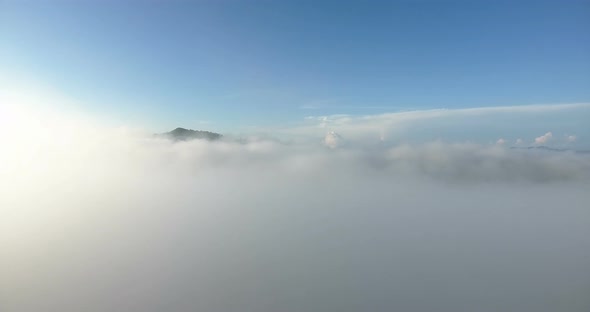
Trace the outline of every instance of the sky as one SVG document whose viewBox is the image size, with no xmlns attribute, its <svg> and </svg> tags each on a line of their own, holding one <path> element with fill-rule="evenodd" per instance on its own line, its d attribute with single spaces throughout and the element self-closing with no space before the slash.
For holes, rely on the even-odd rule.
<svg viewBox="0 0 590 312">
<path fill-rule="evenodd" d="M 590 3 L 586 1 L 386 1 L 369 2 L 347 1 L 47 1 L 4 1 L 0 2 L 0 85 L 4 88 L 39 86 L 56 90 L 76 100 L 76 108 L 118 123 L 165 131 L 176 127 L 203 128 L 224 132 L 239 131 L 252 126 L 278 126 L 296 124 L 311 116 L 353 115 L 362 116 L 412 110 L 444 109 L 590 102 L 590 41 L 588 36 Z"/>
</svg>

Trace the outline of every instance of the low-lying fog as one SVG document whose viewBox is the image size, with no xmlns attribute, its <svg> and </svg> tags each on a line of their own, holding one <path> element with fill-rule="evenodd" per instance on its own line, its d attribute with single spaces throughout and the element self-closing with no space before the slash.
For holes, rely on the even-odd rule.
<svg viewBox="0 0 590 312">
<path fill-rule="evenodd" d="M 582 154 L 520 150 L 471 144 L 432 143 L 367 149 L 351 147 L 330 149 L 319 144 L 286 144 L 255 139 L 246 143 L 193 141 L 175 142 L 118 131 L 85 133 L 38 133 L 7 138 L 0 157 L 0 310 L 8 312 L 67 311 L 202 311 L 206 312 L 323 311 L 590 311 L 590 156 Z"/>
</svg>

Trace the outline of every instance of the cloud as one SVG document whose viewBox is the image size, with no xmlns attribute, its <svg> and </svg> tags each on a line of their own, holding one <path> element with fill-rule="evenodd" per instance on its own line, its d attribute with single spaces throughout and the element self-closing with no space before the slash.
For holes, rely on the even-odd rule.
<svg viewBox="0 0 590 312">
<path fill-rule="evenodd" d="M 498 145 L 504 145 L 506 141 L 502 138 L 501 138 L 497 140 L 496 143 Z"/>
<path fill-rule="evenodd" d="M 521 138 L 518 138 L 517 140 L 516 138 L 515 145 L 521 145 L 523 144 L 523 140 Z"/>
<path fill-rule="evenodd" d="M 506 106 L 468 108 L 452 109 L 440 109 L 418 110 L 405 111 L 355 117 L 348 115 L 311 116 L 306 119 L 310 120 L 314 120 L 328 121 L 335 124 L 350 123 L 370 123 L 393 121 L 397 122 L 424 119 L 429 119 L 456 116 L 474 116 L 490 114 L 523 113 L 539 113 L 552 112 L 590 108 L 590 103 L 573 103 L 571 104 L 558 104 L 536 105 Z"/>
<path fill-rule="evenodd" d="M 271 311 L 458 311 L 469 305 L 485 310 L 582 311 L 590 303 L 585 295 L 590 275 L 589 257 L 590 215 L 587 208 L 590 159 L 584 154 L 512 149 L 491 145 L 436 142 L 367 147 L 350 144 L 343 148 L 327 149 L 320 142 L 326 128 L 313 144 L 260 139 L 212 142 L 202 141 L 175 142 L 151 137 L 151 131 L 105 127 L 86 119 L 58 114 L 48 118 L 25 111 L 10 126 L 0 125 L 1 133 L 11 133 L 1 142 L 0 161 L 0 301 L 5 311 Z"/>
<path fill-rule="evenodd" d="M 547 133 L 543 135 L 536 138 L 535 139 L 535 144 L 545 144 L 552 138 L 552 134 L 551 132 L 547 132 Z"/>
<path fill-rule="evenodd" d="M 334 148 L 338 147 L 342 142 L 342 137 L 336 133 L 332 131 L 332 132 L 327 133 L 324 139 L 324 144 L 328 147 L 333 149 Z"/>
<path fill-rule="evenodd" d="M 351 115 L 341 114 L 337 115 L 307 116 L 303 122 L 296 126 L 290 126 L 273 130 L 277 135 L 297 136 L 301 137 L 306 136 L 311 139 L 323 136 L 326 128 L 337 132 L 346 137 L 348 141 L 366 142 L 370 140 L 378 142 L 382 136 L 386 136 L 390 142 L 410 140 L 422 135 L 430 140 L 441 139 L 448 139 L 448 137 L 437 137 L 446 133 L 455 135 L 461 131 L 466 134 L 470 134 L 483 142 L 485 137 L 502 130 L 513 129 L 517 135 L 527 134 L 538 130 L 534 123 L 530 121 L 534 118 L 551 122 L 562 120 L 570 120 L 569 127 L 559 130 L 568 131 L 586 131 L 570 121 L 580 119 L 580 124 L 590 113 L 590 103 L 575 103 L 572 104 L 536 105 L 485 107 L 457 109 L 436 109 L 398 112 L 370 115 Z M 486 131 L 491 132 L 476 137 Z"/>
<path fill-rule="evenodd" d="M 572 143 L 570 142 L 575 142 L 577 138 L 575 135 L 570 135 L 566 137 L 566 141 Z"/>
</svg>

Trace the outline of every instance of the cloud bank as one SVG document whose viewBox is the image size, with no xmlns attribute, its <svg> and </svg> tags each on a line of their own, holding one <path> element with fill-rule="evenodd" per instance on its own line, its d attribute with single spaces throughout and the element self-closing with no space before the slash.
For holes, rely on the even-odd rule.
<svg viewBox="0 0 590 312">
<path fill-rule="evenodd" d="M 125 128 L 105 129 L 80 121 L 73 125 L 57 118 L 53 124 L 46 122 L 11 131 L 1 148 L 0 177 L 0 300 L 3 311 L 224 311 L 587 311 L 590 304 L 587 295 L 590 288 L 590 216 L 588 195 L 590 158 L 573 153 L 513 150 L 494 145 L 454 144 L 437 141 L 424 144 L 331 149 L 321 144 L 286 144 L 271 140 L 171 142 Z"/>
<path fill-rule="evenodd" d="M 298 136 L 309 136 L 315 138 L 333 130 L 357 145 L 382 141 L 389 142 L 422 143 L 434 140 L 457 140 L 483 142 L 495 141 L 500 137 L 507 141 L 514 142 L 520 138 L 529 144 L 537 139 L 537 144 L 556 144 L 546 137 L 537 134 L 551 132 L 553 136 L 569 133 L 588 133 L 587 121 L 590 116 L 590 103 L 576 103 L 572 104 L 508 106 L 407 111 L 361 116 L 348 115 L 306 116 L 305 123 L 299 126 L 277 129 L 276 132 Z M 590 147 L 587 143 L 583 148 L 587 149 Z"/>
</svg>

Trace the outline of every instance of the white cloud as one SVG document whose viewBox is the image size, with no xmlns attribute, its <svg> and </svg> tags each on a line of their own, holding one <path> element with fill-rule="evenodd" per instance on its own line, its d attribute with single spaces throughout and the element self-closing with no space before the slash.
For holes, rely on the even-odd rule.
<svg viewBox="0 0 590 312">
<path fill-rule="evenodd" d="M 324 144 L 328 147 L 333 149 L 341 145 L 342 140 L 341 136 L 336 133 L 332 131 L 332 132 L 327 133 L 324 139 Z"/>
<path fill-rule="evenodd" d="M 570 142 L 575 142 L 577 138 L 575 135 L 570 135 L 566 137 L 566 141 L 572 143 Z"/>
<path fill-rule="evenodd" d="M 348 115 L 312 116 L 307 117 L 309 121 L 315 119 L 323 121 L 327 121 L 334 124 L 363 123 L 371 122 L 371 123 L 392 121 L 397 122 L 422 119 L 441 118 L 441 117 L 479 115 L 492 114 L 497 113 L 501 114 L 508 113 L 533 113 L 552 112 L 568 110 L 582 109 L 586 109 L 590 108 L 590 103 L 574 103 L 572 104 L 559 104 L 537 105 L 508 106 L 486 107 L 455 109 L 438 109 L 422 110 L 406 111 L 363 116 L 356 117 Z"/>
<path fill-rule="evenodd" d="M 590 267 L 585 261 L 571 261 L 590 257 L 590 248 L 580 248 L 580 237 L 590 236 L 587 205 L 590 198 L 584 186 L 589 180 L 590 160 L 584 156 L 565 153 L 549 154 L 470 144 L 433 143 L 372 150 L 350 148 L 329 150 L 316 145 L 288 145 L 258 140 L 245 143 L 192 141 L 176 143 L 129 134 L 121 130 L 87 129 L 83 132 L 56 132 L 39 140 L 29 136 L 22 137 L 35 153 L 20 149 L 7 149 L 9 162 L 0 164 L 0 186 L 5 193 L 0 198 L 0 292 L 4 311 L 39 311 L 49 307 L 57 311 L 180 311 L 184 310 L 219 311 L 245 310 L 250 311 L 346 311 L 349 305 L 370 312 L 386 306 L 387 310 L 456 311 L 464 305 L 464 296 L 490 299 L 477 302 L 482 307 L 535 307 L 537 311 L 555 311 L 555 297 L 546 298 L 547 291 L 559 295 L 564 288 L 583 295 Z M 407 298 L 444 298 L 444 305 L 438 301 Z M 562 299 L 585 300 L 584 295 Z M 454 290 L 441 295 L 440 287 Z"/>
<path fill-rule="evenodd" d="M 473 126 L 480 121 L 484 123 L 501 124 L 497 122 L 490 122 L 500 120 L 506 122 L 508 126 L 521 128 L 526 131 L 529 124 L 524 123 L 516 125 L 509 123 L 518 117 L 527 118 L 534 115 L 538 115 L 544 118 L 564 118 L 565 114 L 579 116 L 590 114 L 590 103 L 575 103 L 573 104 L 534 105 L 499 107 L 487 107 L 460 109 L 437 109 L 400 112 L 361 116 L 345 115 L 311 116 L 306 117 L 304 122 L 298 126 L 291 126 L 284 128 L 274 129 L 275 133 L 280 134 L 300 136 L 307 136 L 311 138 L 316 138 L 325 135 L 325 127 L 341 134 L 351 141 L 362 141 L 373 140 L 377 142 L 383 133 L 392 142 L 412 137 L 422 129 L 424 125 L 441 130 L 445 127 L 473 127 L 469 130 L 461 129 L 470 132 L 475 136 L 484 129 Z M 437 130 L 431 130 L 432 139 L 436 139 Z M 440 123 L 441 127 L 436 127 L 436 123 Z M 458 121 L 450 124 L 449 120 Z M 573 128 L 568 131 L 578 131 Z"/>
<path fill-rule="evenodd" d="M 590 237 L 587 185 L 590 181 L 590 159 L 583 154 L 552 153 L 468 144 L 433 143 L 364 149 L 354 145 L 330 150 L 318 143 L 327 129 L 322 129 L 314 144 L 299 143 L 283 144 L 270 140 L 172 142 L 129 129 L 101 127 L 90 121 L 56 114 L 47 119 L 24 110 L 10 127 L 0 123 L 1 133 L 11 133 L 0 145 L 0 277 L 0 300 L 3 312 L 38 311 L 213 311 L 455 311 L 464 309 L 466 297 L 483 310 L 565 311 L 561 302 L 588 302 L 585 293 L 590 276 L 590 264 L 575 259 L 590 259 L 590 248 L 584 238 Z M 329 125 L 355 123 L 359 120 L 343 117 Z M 341 138 L 334 133 L 329 140 Z"/>
<path fill-rule="evenodd" d="M 552 134 L 551 132 L 547 132 L 547 133 L 543 135 L 536 138 L 535 139 L 535 144 L 545 144 L 552 138 Z"/>
<path fill-rule="evenodd" d="M 519 145 L 523 144 L 523 140 L 520 138 L 519 138 L 515 141 L 515 145 Z"/>
<path fill-rule="evenodd" d="M 496 143 L 498 145 L 504 145 L 506 141 L 502 138 L 501 138 L 497 140 Z"/>
</svg>

